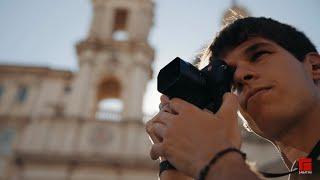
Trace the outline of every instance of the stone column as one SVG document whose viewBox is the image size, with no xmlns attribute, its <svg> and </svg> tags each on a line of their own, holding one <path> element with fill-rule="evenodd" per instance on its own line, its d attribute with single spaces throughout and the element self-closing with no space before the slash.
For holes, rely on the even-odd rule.
<svg viewBox="0 0 320 180">
<path fill-rule="evenodd" d="M 4 83 L 4 93 L 0 103 L 1 103 L 0 114 L 9 114 L 11 110 L 12 106 L 14 106 L 14 104 L 16 100 L 17 87 L 15 83 L 11 81 L 8 81 Z"/>
<path fill-rule="evenodd" d="M 84 114 L 84 108 L 88 100 L 91 98 L 88 93 L 89 92 L 89 88 L 93 88 L 89 86 L 92 73 L 91 64 L 88 62 L 84 62 L 81 66 L 80 70 L 75 79 L 72 86 L 72 90 L 71 94 L 67 103 L 66 112 L 67 115 L 72 116 L 86 118 Z"/>
</svg>

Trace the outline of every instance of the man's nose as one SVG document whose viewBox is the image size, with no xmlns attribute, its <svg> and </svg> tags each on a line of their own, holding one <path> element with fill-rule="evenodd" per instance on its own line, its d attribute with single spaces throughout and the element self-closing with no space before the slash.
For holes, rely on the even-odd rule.
<svg viewBox="0 0 320 180">
<path fill-rule="evenodd" d="M 242 84 L 247 84 L 251 81 L 257 78 L 257 73 L 253 71 L 248 68 L 244 67 L 238 67 L 235 72 L 234 77 L 235 81 Z"/>
</svg>

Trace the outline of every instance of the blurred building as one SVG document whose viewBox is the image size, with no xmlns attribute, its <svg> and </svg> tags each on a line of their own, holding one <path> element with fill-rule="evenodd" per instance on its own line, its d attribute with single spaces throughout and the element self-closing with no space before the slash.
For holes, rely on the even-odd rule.
<svg viewBox="0 0 320 180">
<path fill-rule="evenodd" d="M 149 158 L 150 143 L 144 128 L 145 116 L 142 112 L 142 101 L 147 83 L 152 77 L 152 70 L 151 65 L 154 58 L 154 50 L 148 42 L 149 32 L 153 24 L 154 4 L 152 0 L 92 0 L 93 8 L 93 16 L 90 30 L 86 38 L 76 45 L 79 68 L 78 72 L 57 70 L 44 67 L 33 67 L 4 65 L 0 66 L 0 179 L 33 180 L 102 180 L 109 179 L 114 180 L 157 179 L 158 165 Z M 267 170 L 280 170 L 280 165 L 279 155 L 270 144 L 258 139 L 253 135 L 243 131 L 244 140 L 242 149 L 249 154 L 249 160 L 257 161 L 258 167 Z M 238 10 L 234 3 L 233 9 Z"/>
<path fill-rule="evenodd" d="M 147 83 L 152 78 L 152 70 L 151 66 L 154 58 L 154 50 L 148 43 L 149 32 L 153 24 L 153 18 L 154 4 L 152 0 L 93 0 L 93 17 L 90 30 L 86 39 L 76 45 L 79 67 L 79 71 L 75 73 L 71 72 L 39 67 L 13 66 L 0 66 L 0 179 L 47 180 L 97 180 L 113 179 L 117 180 L 134 179 L 157 179 L 158 167 L 149 157 L 150 142 L 144 128 L 142 108 L 143 97 Z"/>
</svg>

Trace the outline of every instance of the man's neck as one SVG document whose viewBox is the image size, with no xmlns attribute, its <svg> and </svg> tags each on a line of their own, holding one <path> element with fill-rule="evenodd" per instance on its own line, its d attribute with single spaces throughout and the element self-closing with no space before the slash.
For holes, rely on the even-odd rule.
<svg viewBox="0 0 320 180">
<path fill-rule="evenodd" d="M 279 139 L 275 141 L 275 143 L 281 152 L 287 166 L 290 168 L 295 161 L 301 157 L 305 157 L 309 154 L 320 138 L 320 103 L 319 103 L 303 117 L 295 125 L 288 129 L 286 133 L 282 135 Z"/>
</svg>

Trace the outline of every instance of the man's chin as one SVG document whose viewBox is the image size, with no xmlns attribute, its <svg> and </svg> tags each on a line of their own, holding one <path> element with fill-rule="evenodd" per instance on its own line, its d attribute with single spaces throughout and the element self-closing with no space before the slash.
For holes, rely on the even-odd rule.
<svg viewBox="0 0 320 180">
<path fill-rule="evenodd" d="M 279 121 L 278 121 L 269 113 L 265 111 L 254 109 L 256 110 L 252 112 L 248 111 L 254 122 L 257 127 L 256 127 L 260 133 L 257 133 L 264 137 L 269 139 L 275 136 L 281 129 L 279 126 Z"/>
<path fill-rule="evenodd" d="M 274 140 L 281 135 L 284 129 L 285 129 L 284 125 L 280 122 L 282 120 L 278 119 L 277 119 L 271 116 L 258 116 L 255 118 L 255 122 L 257 126 L 262 133 L 263 134 L 262 136 L 270 140 Z M 261 113 L 260 115 L 262 115 Z"/>
</svg>

